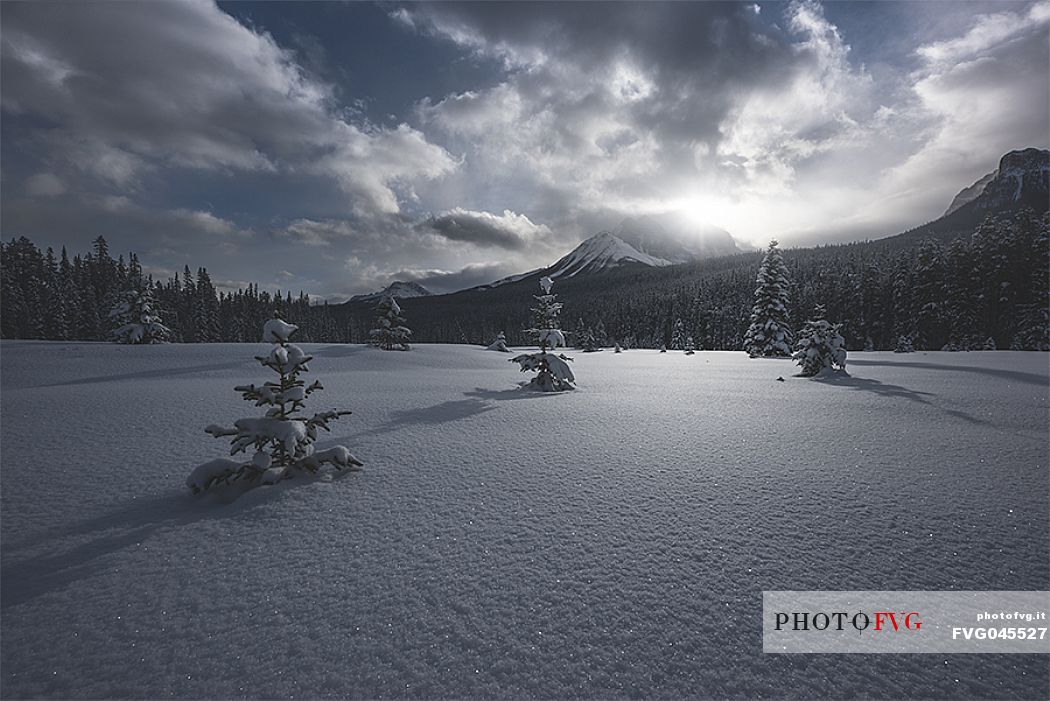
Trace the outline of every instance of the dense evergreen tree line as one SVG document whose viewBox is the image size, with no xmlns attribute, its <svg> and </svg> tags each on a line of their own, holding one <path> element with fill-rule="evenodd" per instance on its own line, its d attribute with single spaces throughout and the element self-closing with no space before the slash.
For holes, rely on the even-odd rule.
<svg viewBox="0 0 1050 701">
<path fill-rule="evenodd" d="M 260 291 L 256 285 L 230 293 L 217 291 L 206 268 L 198 268 L 195 274 L 188 268 L 161 283 L 144 274 L 135 254 L 114 259 L 103 236 L 95 239 L 92 252 L 70 259 L 64 247 L 58 257 L 50 247 L 44 253 L 25 237 L 0 244 L 0 336 L 6 338 L 65 340 L 109 340 L 116 324 L 109 314 L 129 290 L 150 290 L 163 323 L 171 330 L 170 340 L 177 342 L 257 342 L 261 326 L 278 311 L 284 319 L 299 325 L 302 341 L 343 342 L 350 340 L 346 329 L 339 329 L 327 305 L 311 306 L 304 292 L 297 297 Z"/>
<path fill-rule="evenodd" d="M 819 303 L 837 323 L 849 349 L 894 350 L 901 335 L 912 338 L 916 349 L 983 348 L 1046 350 L 1050 345 L 1050 245 L 1047 216 L 1027 211 L 985 219 L 968 237 L 917 242 L 899 237 L 864 243 L 783 251 L 789 285 L 788 322 L 798 331 Z M 761 254 L 740 255 L 667 268 L 634 268 L 558 281 L 562 299 L 575 311 L 568 328 L 570 344 L 591 336 L 598 345 L 624 344 L 630 347 L 674 347 L 679 339 L 692 337 L 699 349 L 741 350 L 749 324 Z M 41 251 L 24 237 L 0 246 L 0 333 L 4 338 L 107 339 L 109 311 L 120 293 L 140 283 L 142 273 L 136 257 L 112 259 L 101 236 L 90 253 L 72 258 Z M 162 283 L 145 279 L 176 342 L 257 341 L 257 330 L 277 309 L 285 319 L 300 326 L 301 342 L 365 342 L 374 319 L 374 303 L 311 306 L 307 296 L 273 295 L 254 286 L 231 293 L 217 293 L 206 269 L 187 270 Z M 529 303 L 536 280 L 531 277 L 501 287 L 401 301 L 417 341 L 487 344 L 503 330 L 510 345 L 526 345 Z"/>
</svg>

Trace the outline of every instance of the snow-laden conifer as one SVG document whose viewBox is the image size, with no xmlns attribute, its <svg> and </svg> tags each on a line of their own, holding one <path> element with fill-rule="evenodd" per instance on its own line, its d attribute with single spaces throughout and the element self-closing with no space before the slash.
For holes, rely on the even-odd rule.
<svg viewBox="0 0 1050 701">
<path fill-rule="evenodd" d="M 845 371 L 847 354 L 844 340 L 839 332 L 840 324 L 833 324 L 826 320 L 823 306 L 817 305 L 813 319 L 808 320 L 800 335 L 793 357 L 801 368 L 801 377 L 811 377 L 826 370 Z"/>
<path fill-rule="evenodd" d="M 485 349 L 491 351 L 510 352 L 507 346 L 504 332 L 500 331 L 495 340 Z"/>
<path fill-rule="evenodd" d="M 221 486 L 236 485 L 242 490 L 263 484 L 270 484 L 302 474 L 316 474 L 327 464 L 337 471 L 355 469 L 363 465 L 345 446 L 338 445 L 322 450 L 314 450 L 319 428 L 328 431 L 330 422 L 352 412 L 333 410 L 316 413 L 310 417 L 300 414 L 308 397 L 323 388 L 318 380 L 308 385 L 299 376 L 309 370 L 307 364 L 312 358 L 296 345 L 289 342 L 289 337 L 298 327 L 275 317 L 264 324 L 263 341 L 274 344 L 271 353 L 255 358 L 279 376 L 278 381 L 268 381 L 259 386 L 253 384 L 235 387 L 245 400 L 267 408 L 263 417 L 237 419 L 232 428 L 211 424 L 204 431 L 215 437 L 231 437 L 231 457 L 254 450 L 251 459 L 216 459 L 198 466 L 187 479 L 187 486 L 195 493 Z"/>
<path fill-rule="evenodd" d="M 771 240 L 757 276 L 755 294 L 755 303 L 752 309 L 750 324 L 744 339 L 744 348 L 751 357 L 786 357 L 791 356 L 792 333 L 788 325 L 788 285 L 787 270 L 776 240 Z"/>
<path fill-rule="evenodd" d="M 894 349 L 894 353 L 910 353 L 915 352 L 913 341 L 911 335 L 900 335 L 898 338 L 897 343 Z"/>
<path fill-rule="evenodd" d="M 685 353 L 687 355 L 691 355 L 695 354 L 695 344 L 692 336 L 687 336 L 684 347 Z"/>
<path fill-rule="evenodd" d="M 686 337 L 684 325 L 681 319 L 677 319 L 674 324 L 672 331 L 669 349 L 674 350 L 684 350 Z"/>
<path fill-rule="evenodd" d="M 550 277 L 545 276 L 539 281 L 543 294 L 535 296 L 539 306 L 532 309 L 533 328 L 528 330 L 535 338 L 540 349 L 538 353 L 520 354 L 509 361 L 519 363 L 522 372 L 537 372 L 536 376 L 524 386 L 529 388 L 544 391 L 561 391 L 574 389 L 575 377 L 567 362 L 572 360 L 563 354 L 547 353 L 548 349 L 554 349 L 566 345 L 565 336 L 559 328 L 559 317 L 562 306 L 557 300 L 557 296 L 551 293 L 553 281 Z"/>
<path fill-rule="evenodd" d="M 155 304 L 152 293 L 148 285 L 143 285 L 141 289 L 132 289 L 125 292 L 109 314 L 114 327 L 111 335 L 115 342 L 126 344 L 155 344 L 168 342 L 172 331 L 163 324 Z"/>
<path fill-rule="evenodd" d="M 402 315 L 401 309 L 396 300 L 391 295 L 386 295 L 380 300 L 375 309 L 376 313 L 376 327 L 370 331 L 370 339 L 373 344 L 384 350 L 401 350 L 406 351 L 410 349 L 408 341 L 412 333 L 410 329 L 405 326 L 405 320 Z"/>
<path fill-rule="evenodd" d="M 589 328 L 587 328 L 581 341 L 579 341 L 577 347 L 581 348 L 584 352 L 593 352 L 600 351 L 601 349 L 598 344 L 594 331 Z"/>
</svg>

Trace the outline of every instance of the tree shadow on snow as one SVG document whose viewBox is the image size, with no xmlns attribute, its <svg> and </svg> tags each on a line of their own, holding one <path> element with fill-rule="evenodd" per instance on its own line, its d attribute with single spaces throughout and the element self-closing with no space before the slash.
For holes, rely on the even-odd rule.
<svg viewBox="0 0 1050 701">
<path fill-rule="evenodd" d="M 317 481 L 312 479 L 291 479 L 275 485 L 256 488 L 241 495 L 224 498 L 218 494 L 193 495 L 180 491 L 133 499 L 118 507 L 91 518 L 48 530 L 20 542 L 5 543 L 0 574 L 0 609 L 16 606 L 53 591 L 61 590 L 115 566 L 107 556 L 144 544 L 157 530 L 182 527 L 205 521 L 233 518 L 254 518 L 249 514 L 257 508 L 276 499 L 285 490 Z M 15 554 L 28 549 L 47 552 L 22 558 Z M 65 539 L 75 540 L 76 545 L 65 547 Z"/>
<path fill-rule="evenodd" d="M 527 388 L 528 382 L 519 383 L 518 388 L 502 390 L 488 390 L 481 388 L 476 388 L 472 391 L 463 393 L 467 396 L 479 399 L 500 401 L 541 398 L 559 396 L 571 394 L 571 391 L 553 392 L 546 392 L 534 390 Z"/>
<path fill-rule="evenodd" d="M 210 371 L 232 369 L 240 367 L 249 367 L 253 361 L 249 359 L 224 363 L 203 365 L 181 368 L 168 368 L 112 375 L 92 377 L 40 385 L 35 387 L 56 387 L 103 383 L 137 379 L 161 378 Z"/>
<path fill-rule="evenodd" d="M 400 410 L 392 412 L 391 417 L 386 423 L 365 433 L 370 434 L 381 434 L 391 432 L 403 428 L 406 424 L 429 425 L 437 425 L 469 418 L 492 410 L 497 407 L 479 398 L 470 398 L 462 400 L 450 400 L 433 406 L 414 409 Z"/>
<path fill-rule="evenodd" d="M 845 373 L 835 373 L 837 374 L 811 378 L 824 384 L 847 387 L 857 390 L 872 392 L 882 396 L 906 399 L 941 410 L 950 415 L 972 423 L 992 426 L 991 422 L 979 418 L 958 410 L 948 409 L 941 407 L 926 398 L 937 396 L 931 393 L 912 390 L 902 386 L 885 383 L 872 379 L 855 377 Z"/>
<path fill-rule="evenodd" d="M 1050 384 L 1050 377 L 1021 371 L 1008 370 L 975 366 L 936 364 L 938 363 L 906 362 L 897 362 L 859 359 L 855 360 L 850 358 L 849 365 L 899 367 L 953 371 L 983 374 L 1000 378 L 1044 387 Z"/>
<path fill-rule="evenodd" d="M 358 344 L 336 344 L 313 350 L 309 354 L 315 357 L 332 358 L 342 358 L 347 357 L 370 350 L 369 346 Z"/>
</svg>

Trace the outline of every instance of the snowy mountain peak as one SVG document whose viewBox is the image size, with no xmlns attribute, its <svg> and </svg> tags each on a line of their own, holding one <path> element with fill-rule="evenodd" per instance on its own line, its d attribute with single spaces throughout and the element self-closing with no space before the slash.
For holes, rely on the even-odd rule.
<svg viewBox="0 0 1050 701">
<path fill-rule="evenodd" d="M 682 263 L 700 259 L 734 254 L 743 251 L 728 232 L 708 224 L 700 224 L 679 212 L 673 212 L 662 215 L 650 215 L 625 218 L 615 232 L 616 236 L 640 252 L 675 263 Z"/>
<path fill-rule="evenodd" d="M 584 272 L 594 272 L 612 269 L 632 262 L 653 267 L 660 267 L 671 265 L 671 261 L 641 252 L 611 232 L 604 231 L 587 239 L 548 269 L 548 274 L 551 278 L 571 277 Z"/>
<path fill-rule="evenodd" d="M 660 267 L 697 260 L 703 258 L 735 254 L 742 250 L 728 232 L 713 226 L 697 224 L 673 212 L 668 214 L 631 217 L 624 219 L 614 231 L 603 231 L 585 240 L 575 249 L 548 269 L 551 277 L 571 277 L 580 273 L 606 270 L 629 264 L 638 264 L 654 267 Z"/>
<path fill-rule="evenodd" d="M 1028 148 L 1009 152 L 1001 158 L 998 169 L 984 176 L 971 186 L 958 193 L 947 210 L 945 216 L 967 206 L 979 210 L 996 210 L 1031 205 L 1044 209 L 1050 192 L 1050 151 L 1043 149 Z"/>
<path fill-rule="evenodd" d="M 376 300 L 388 296 L 397 299 L 403 299 L 430 296 L 434 294 L 421 285 L 415 282 L 395 281 L 383 290 L 374 293 L 358 295 L 351 297 L 350 301 L 369 301 Z"/>
</svg>

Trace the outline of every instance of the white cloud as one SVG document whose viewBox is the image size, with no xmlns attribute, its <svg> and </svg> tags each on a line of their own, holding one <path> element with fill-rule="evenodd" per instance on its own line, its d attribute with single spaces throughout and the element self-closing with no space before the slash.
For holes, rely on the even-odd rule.
<svg viewBox="0 0 1050 701">
<path fill-rule="evenodd" d="M 178 222 L 183 223 L 197 230 L 211 235 L 249 237 L 254 234 L 250 230 L 242 229 L 237 226 L 231 221 L 216 216 L 209 212 L 181 208 L 170 211 L 169 216 Z"/>
<path fill-rule="evenodd" d="M 718 147 L 718 155 L 730 170 L 739 169 L 744 178 L 737 186 L 764 193 L 790 192 L 797 163 L 829 151 L 857 145 L 856 140 L 867 136 L 863 123 L 872 117 L 872 79 L 867 73 L 852 66 L 849 60 L 849 48 L 834 25 L 827 21 L 819 4 L 807 1 L 793 3 L 787 10 L 788 27 L 796 38 L 792 48 L 800 65 L 786 82 L 754 91 L 731 110 L 719 127 L 723 137 Z"/>
<path fill-rule="evenodd" d="M 16 113 L 41 116 L 58 126 L 48 132 L 49 157 L 98 176 L 107 184 L 125 188 L 137 186 L 144 171 L 162 166 L 226 172 L 310 172 L 334 179 L 349 195 L 355 212 L 399 212 L 399 194 L 417 179 L 436 178 L 456 168 L 456 160 L 405 123 L 391 128 L 351 122 L 335 106 L 331 88 L 306 74 L 270 35 L 245 27 L 210 2 L 171 3 L 35 4 L 5 8 L 2 56 L 4 63 L 3 108 Z"/>
<path fill-rule="evenodd" d="M 549 238 L 552 232 L 546 225 L 533 223 L 527 216 L 506 209 L 501 216 L 486 212 L 472 211 L 458 207 L 427 218 L 422 225 L 449 240 L 466 242 L 481 246 L 493 246 L 514 249 L 520 249 L 540 240 Z"/>
<path fill-rule="evenodd" d="M 351 238 L 355 232 L 349 222 L 341 220 L 313 220 L 306 218 L 301 218 L 293 221 L 284 228 L 279 234 L 286 237 L 292 238 L 304 244 L 314 246 L 328 246 L 334 241 Z"/>
<path fill-rule="evenodd" d="M 1045 25 L 1050 19 L 1050 2 L 1044 1 L 1033 4 L 1026 12 L 1003 12 L 977 16 L 971 28 L 962 36 L 921 46 L 916 50 L 917 54 L 929 62 L 947 64 L 965 60 L 971 60 L 989 51 L 1000 48 L 1003 43 L 1033 28 Z"/>
<path fill-rule="evenodd" d="M 401 210 L 396 185 L 408 183 L 415 179 L 435 179 L 455 169 L 456 162 L 445 150 L 428 142 L 423 133 L 404 124 L 392 129 L 385 129 L 367 133 L 347 124 L 340 124 L 337 130 L 342 137 L 330 153 L 316 161 L 309 169 L 317 173 L 333 175 L 348 193 L 359 195 L 353 206 L 356 215 L 363 216 L 374 214 L 398 214 Z M 412 198 L 414 194 L 408 191 L 408 198 Z"/>
</svg>

